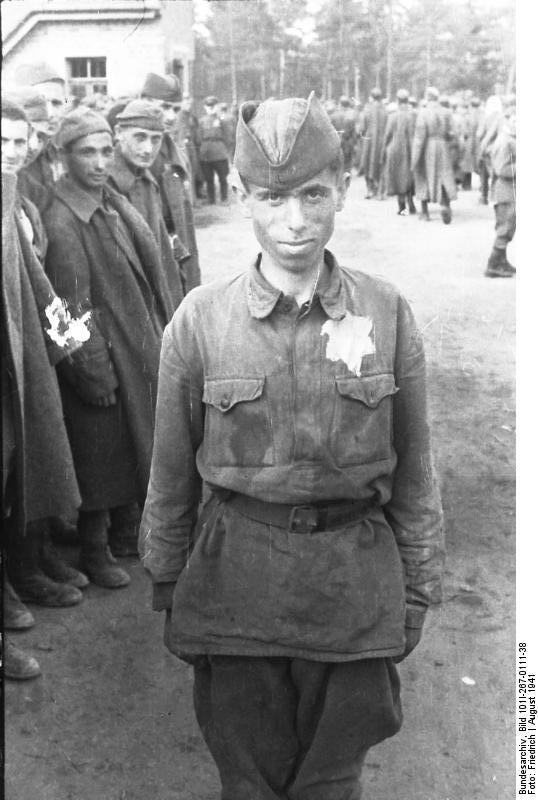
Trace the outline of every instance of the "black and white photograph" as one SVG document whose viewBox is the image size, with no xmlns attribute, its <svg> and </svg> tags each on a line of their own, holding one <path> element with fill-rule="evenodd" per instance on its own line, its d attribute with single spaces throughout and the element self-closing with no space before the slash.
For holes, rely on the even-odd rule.
<svg viewBox="0 0 538 800">
<path fill-rule="evenodd" d="M 536 200 L 525 191 L 527 240 L 516 234 L 516 129 L 531 138 L 537 128 L 515 120 L 524 76 L 527 108 L 534 104 L 532 52 L 521 69 L 515 0 L 1 0 L 2 47 L 2 610 L 3 796 L 8 800 L 508 800 L 536 794 L 536 671 L 535 600 L 534 437 L 535 289 L 524 282 L 536 271 L 536 252 L 528 233 Z M 518 318 L 518 406 L 516 432 L 516 298 Z M 519 484 L 516 570 L 516 451 Z"/>
</svg>

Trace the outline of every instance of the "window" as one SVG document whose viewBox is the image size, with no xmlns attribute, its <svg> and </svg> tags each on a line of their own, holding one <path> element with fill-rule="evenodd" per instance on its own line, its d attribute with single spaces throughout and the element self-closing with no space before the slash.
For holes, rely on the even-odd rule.
<svg viewBox="0 0 538 800">
<path fill-rule="evenodd" d="M 77 57 L 67 59 L 68 73 L 68 82 L 70 93 L 77 97 L 82 97 L 96 93 L 107 94 L 107 82 L 106 61 L 106 57 Z"/>
</svg>

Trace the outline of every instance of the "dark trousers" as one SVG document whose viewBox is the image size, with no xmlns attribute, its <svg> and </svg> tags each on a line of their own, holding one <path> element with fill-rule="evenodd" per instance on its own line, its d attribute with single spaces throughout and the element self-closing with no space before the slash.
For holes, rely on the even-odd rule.
<svg viewBox="0 0 538 800">
<path fill-rule="evenodd" d="M 495 226 L 496 236 L 494 244 L 494 248 L 505 250 L 508 244 L 513 238 L 516 228 L 516 210 L 514 202 L 504 202 L 495 204 L 496 225 Z"/>
<path fill-rule="evenodd" d="M 229 168 L 227 159 L 213 161 L 202 161 L 200 162 L 206 184 L 209 203 L 216 203 L 214 177 L 217 173 L 220 187 L 220 198 L 223 202 L 227 200 L 228 192 L 227 176 L 229 171 Z"/>
<path fill-rule="evenodd" d="M 482 160 L 479 165 L 480 187 L 481 199 L 485 205 L 488 203 L 489 183 L 489 172 L 486 163 Z"/>
<path fill-rule="evenodd" d="M 197 719 L 209 749 L 218 767 L 222 784 L 221 800 L 359 800 L 361 793 L 359 781 L 363 762 L 368 748 L 399 731 L 402 719 L 399 692 L 399 678 L 391 659 L 372 659 L 343 663 L 321 663 L 302 659 L 225 656 L 210 656 L 205 665 L 195 665 L 194 700 Z"/>
</svg>

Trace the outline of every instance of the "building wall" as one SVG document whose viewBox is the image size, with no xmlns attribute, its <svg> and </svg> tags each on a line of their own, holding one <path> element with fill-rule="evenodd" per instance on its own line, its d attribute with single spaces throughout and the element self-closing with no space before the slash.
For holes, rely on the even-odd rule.
<svg viewBox="0 0 538 800">
<path fill-rule="evenodd" d="M 180 58 L 184 65 L 184 88 L 188 91 L 189 65 L 193 56 L 192 7 L 190 2 L 167 2 L 162 2 L 162 15 L 153 20 L 133 21 L 123 21 L 45 22 L 38 25 L 4 58 L 2 66 L 2 77 L 6 87 L 12 82 L 15 71 L 21 63 L 44 61 L 56 68 L 61 75 L 68 79 L 67 58 L 80 57 L 107 57 L 107 70 L 108 92 L 112 97 L 139 92 L 147 72 L 165 72 L 172 58 Z"/>
</svg>

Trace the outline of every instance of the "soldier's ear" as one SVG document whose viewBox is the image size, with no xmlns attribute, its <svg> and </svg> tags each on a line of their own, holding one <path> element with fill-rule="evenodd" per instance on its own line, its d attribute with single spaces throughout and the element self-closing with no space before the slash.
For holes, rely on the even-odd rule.
<svg viewBox="0 0 538 800">
<path fill-rule="evenodd" d="M 351 178 L 351 174 L 347 172 L 344 172 L 338 181 L 337 190 L 337 198 L 336 211 L 341 211 L 344 206 L 347 193 L 350 183 Z"/>
</svg>

